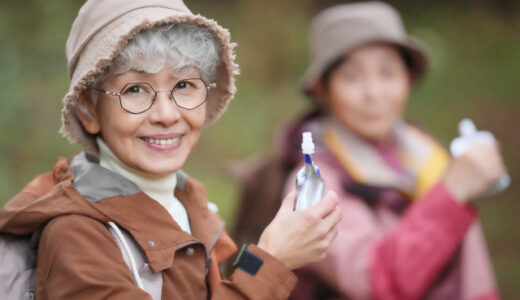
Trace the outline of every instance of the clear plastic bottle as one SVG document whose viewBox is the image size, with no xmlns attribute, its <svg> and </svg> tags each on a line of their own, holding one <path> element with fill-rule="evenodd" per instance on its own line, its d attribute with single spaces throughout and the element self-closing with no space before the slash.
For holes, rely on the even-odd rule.
<svg viewBox="0 0 520 300">
<path fill-rule="evenodd" d="M 314 164 L 313 164 L 311 155 L 314 153 L 314 145 L 311 132 L 303 132 L 302 151 L 305 157 L 305 165 L 299 171 L 297 174 L 296 183 L 296 187 L 298 192 L 297 201 L 295 206 L 295 210 L 303 210 L 315 204 L 323 197 L 325 190 L 325 184 L 320 174 L 319 168 Z"/>
<path fill-rule="evenodd" d="M 457 157 L 461 155 L 466 151 L 473 145 L 481 143 L 494 143 L 495 139 L 494 135 L 488 131 L 477 131 L 476 127 L 473 121 L 467 118 L 460 121 L 458 126 L 460 137 L 455 138 L 450 145 L 450 151 L 453 156 Z M 500 192 L 506 189 L 510 184 L 510 178 L 508 174 L 504 174 L 497 182 L 488 188 L 484 194 L 484 196 L 489 196 Z"/>
</svg>

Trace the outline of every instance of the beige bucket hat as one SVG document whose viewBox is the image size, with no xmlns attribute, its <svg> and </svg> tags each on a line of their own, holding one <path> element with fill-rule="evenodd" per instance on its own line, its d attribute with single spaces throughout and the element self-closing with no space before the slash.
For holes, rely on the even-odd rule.
<svg viewBox="0 0 520 300">
<path fill-rule="evenodd" d="M 344 4 L 331 7 L 321 12 L 313 19 L 310 31 L 311 53 L 311 63 L 302 80 L 302 89 L 307 94 L 312 95 L 314 87 L 333 62 L 360 46 L 375 42 L 386 42 L 400 47 L 410 60 L 410 71 L 414 82 L 420 79 L 424 74 L 428 65 L 428 58 L 424 46 L 418 41 L 407 35 L 398 12 L 393 7 L 381 2 L 362 2 L 351 4 Z"/>
<path fill-rule="evenodd" d="M 79 94 L 86 89 L 96 76 L 105 69 L 134 35 L 141 30 L 168 23 L 192 22 L 209 28 L 214 35 L 219 47 L 220 63 L 217 68 L 216 83 L 216 88 L 210 90 L 208 96 L 206 126 L 217 120 L 226 109 L 236 91 L 234 76 L 239 74 L 238 65 L 234 63 L 235 56 L 232 51 L 236 44 L 231 43 L 229 31 L 221 27 L 213 20 L 208 19 L 200 15 L 194 15 L 181 0 L 89 0 L 81 8 L 74 22 L 66 44 L 66 50 L 70 79 L 70 88 L 63 100 L 64 104 L 62 111 L 62 125 L 60 132 L 72 142 L 82 145 L 86 150 L 94 153 L 98 152 L 94 136 L 85 131 L 76 114 L 78 99 Z"/>
</svg>

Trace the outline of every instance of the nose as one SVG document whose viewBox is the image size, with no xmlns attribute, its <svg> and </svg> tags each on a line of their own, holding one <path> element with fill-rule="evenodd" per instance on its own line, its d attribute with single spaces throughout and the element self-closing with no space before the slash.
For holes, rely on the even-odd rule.
<svg viewBox="0 0 520 300">
<path fill-rule="evenodd" d="M 367 79 L 365 83 L 365 96 L 367 101 L 372 102 L 376 102 L 380 99 L 382 98 L 383 84 L 380 80 L 373 78 L 369 79 Z"/>
<path fill-rule="evenodd" d="M 158 125 L 164 127 L 168 127 L 179 121 L 183 117 L 180 110 L 181 108 L 176 105 L 169 91 L 158 91 L 156 97 L 155 102 L 152 106 L 150 110 L 149 119 L 152 124 Z"/>
</svg>

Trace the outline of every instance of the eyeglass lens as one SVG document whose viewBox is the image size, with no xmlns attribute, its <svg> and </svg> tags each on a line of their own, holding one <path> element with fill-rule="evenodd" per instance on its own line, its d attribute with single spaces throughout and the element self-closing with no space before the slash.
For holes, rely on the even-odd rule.
<svg viewBox="0 0 520 300">
<path fill-rule="evenodd" d="M 156 96 L 156 92 L 149 83 L 129 83 L 124 86 L 120 93 L 121 104 L 122 108 L 132 113 L 140 113 L 146 111 L 152 106 Z M 171 91 L 171 95 L 175 102 L 178 106 L 187 109 L 193 109 L 199 106 L 206 100 L 207 92 L 206 84 L 200 79 L 186 79 L 177 82 Z"/>
</svg>

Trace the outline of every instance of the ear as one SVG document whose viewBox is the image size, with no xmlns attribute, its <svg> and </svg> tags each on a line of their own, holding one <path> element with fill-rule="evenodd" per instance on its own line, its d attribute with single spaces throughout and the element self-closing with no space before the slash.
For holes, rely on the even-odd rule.
<svg viewBox="0 0 520 300">
<path fill-rule="evenodd" d="M 76 113 L 85 130 L 91 134 L 96 134 L 100 132 L 100 124 L 96 108 L 87 91 L 83 91 L 79 96 L 78 100 L 79 104 L 82 108 L 78 106 L 76 108 Z"/>
<path fill-rule="evenodd" d="M 408 81 L 408 85 L 410 89 L 419 81 L 419 78 L 417 74 L 414 74 L 410 71 L 408 71 L 408 77 L 407 75 Z"/>
<path fill-rule="evenodd" d="M 314 85 L 312 87 L 312 94 L 317 104 L 323 107 L 328 108 L 328 89 L 326 86 L 326 84 L 323 79 L 321 79 L 316 81 Z"/>
</svg>

